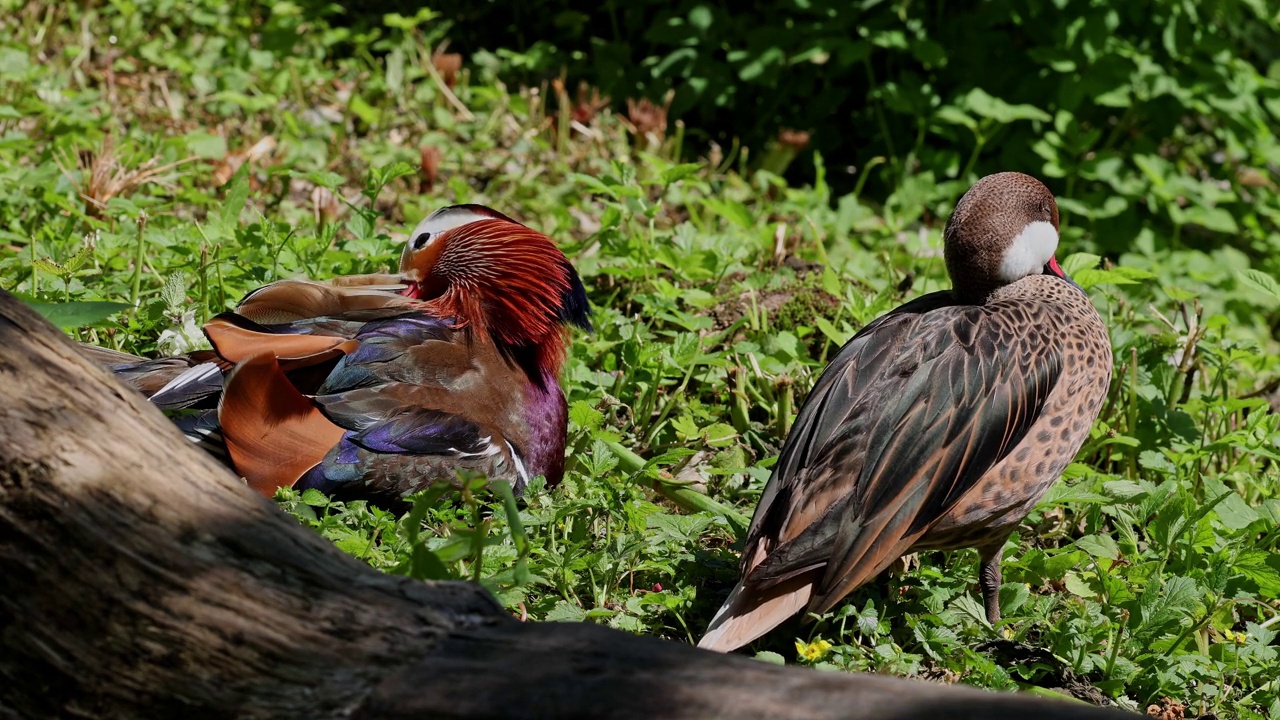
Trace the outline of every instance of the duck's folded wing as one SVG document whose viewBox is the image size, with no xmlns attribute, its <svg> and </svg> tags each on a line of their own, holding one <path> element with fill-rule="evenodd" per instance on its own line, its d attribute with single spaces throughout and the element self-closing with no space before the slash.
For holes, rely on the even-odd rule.
<svg viewBox="0 0 1280 720">
<path fill-rule="evenodd" d="M 404 285 L 372 284 L 390 276 L 351 276 L 345 280 L 336 279 L 329 284 L 306 280 L 290 280 L 275 282 L 257 289 L 246 295 L 236 307 L 236 314 L 263 325 L 276 325 L 324 317 L 334 317 L 357 311 L 376 310 L 393 307 L 407 308 L 413 301 L 396 293 Z"/>
<path fill-rule="evenodd" d="M 518 378 L 490 376 L 506 367 L 477 361 L 467 335 L 455 332 L 445 322 L 416 314 L 371 323 L 358 335 L 359 348 L 342 358 L 313 398 L 323 416 L 347 431 L 337 448 L 302 482 L 329 492 L 361 485 L 371 490 L 402 494 L 421 489 L 435 482 L 453 480 L 460 469 L 511 479 L 518 490 L 528 480 L 519 451 L 503 434 L 508 417 L 491 402 L 492 392 L 517 393 Z"/>
<path fill-rule="evenodd" d="M 744 560 L 759 559 L 746 575 L 749 582 L 762 589 L 812 571 L 821 573 L 808 604 L 811 610 L 823 611 L 899 557 L 969 489 L 1020 442 L 1038 417 L 1061 372 L 1061 354 L 1051 345 L 1034 352 L 1028 338 L 1037 330 L 996 323 L 980 308 L 954 307 L 919 315 L 891 316 L 846 346 L 832 363 L 799 417 L 750 530 Z"/>
<path fill-rule="evenodd" d="M 354 416 L 335 412 L 332 417 L 323 412 L 325 401 L 313 395 L 337 395 L 359 388 L 368 388 L 376 395 L 388 390 L 385 369 L 403 362 L 401 356 L 416 344 L 450 332 L 443 321 L 400 308 L 390 314 L 385 310 L 374 313 L 374 321 L 352 320 L 351 314 L 367 315 L 374 311 L 352 311 L 338 316 L 265 326 L 235 314 L 225 314 L 211 321 L 205 328 L 220 357 L 236 366 L 228 375 L 218 411 L 223 437 L 236 468 L 261 492 L 271 496 L 277 487 L 293 485 L 374 423 L 373 417 L 357 422 Z M 317 322 L 352 323 L 344 337 L 311 332 Z M 395 426 L 406 431 L 405 416 Z M 382 401 L 396 403 L 389 394 Z"/>
</svg>

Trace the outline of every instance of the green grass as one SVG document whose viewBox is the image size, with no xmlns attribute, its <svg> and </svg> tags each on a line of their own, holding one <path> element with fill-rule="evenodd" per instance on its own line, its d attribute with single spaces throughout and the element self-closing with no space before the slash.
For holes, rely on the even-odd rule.
<svg viewBox="0 0 1280 720">
<path fill-rule="evenodd" d="M 143 15 L 124 2 L 87 10 L 37 3 L 3 8 L 8 39 L 0 45 L 0 286 L 40 302 L 80 339 L 133 352 L 176 351 L 190 344 L 190 326 L 230 306 L 249 289 L 282 278 L 371 272 L 392 267 L 411 224 L 436 207 L 459 202 L 486 203 L 553 236 L 574 261 L 590 290 L 596 332 L 576 336 L 565 377 L 571 408 L 569 472 L 560 488 L 533 487 L 518 504 L 477 482 L 461 492 L 427 493 L 404 519 L 358 503 L 332 504 L 316 493 L 281 493 L 283 507 L 375 568 L 419 577 L 478 578 L 522 618 L 595 622 L 678 641 L 694 642 L 736 577 L 736 537 L 757 500 L 793 415 L 826 359 L 861 325 L 910 297 L 947 286 L 941 255 L 941 220 L 972 177 L 940 183 L 912 174 L 887 198 L 832 197 L 824 181 L 800 188 L 713 149 L 685 147 L 678 125 L 659 143 L 638 138 L 608 109 L 575 127 L 558 87 L 508 88 L 500 78 L 520 58 L 492 53 L 470 57 L 452 90 L 430 60 L 441 27 L 392 16 L 377 32 L 350 32 L 289 10 L 160 3 Z M 787 624 L 754 647 L 764 660 L 927 677 L 994 688 L 1091 686 L 1121 705 L 1141 709 L 1166 697 L 1186 704 L 1189 715 L 1250 718 L 1280 714 L 1280 503 L 1275 396 L 1280 360 L 1272 333 L 1280 289 L 1224 237 L 1191 248 L 1145 226 L 1118 258 L 1089 256 L 1106 222 L 1067 222 L 1063 264 L 1090 293 L 1111 328 L 1118 372 L 1105 408 L 1080 456 L 1006 547 L 1001 627 L 988 627 L 978 602 L 973 551 L 922 554 L 908 571 L 879 579 L 815 622 Z M 274 149 L 235 171 L 225 159 L 269 137 Z M 181 162 L 139 183 L 100 180 Z M 435 177 L 421 170 L 424 146 L 440 154 Z M 1036 647 L 1048 654 L 1012 653 L 1004 638 Z"/>
</svg>

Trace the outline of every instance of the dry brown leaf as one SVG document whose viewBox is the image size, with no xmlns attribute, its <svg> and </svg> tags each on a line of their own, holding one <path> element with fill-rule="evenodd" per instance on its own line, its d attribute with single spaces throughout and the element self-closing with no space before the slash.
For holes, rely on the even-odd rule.
<svg viewBox="0 0 1280 720">
<path fill-rule="evenodd" d="M 273 136 L 267 135 L 248 148 L 227 155 L 214 170 L 213 177 L 215 187 L 220 187 L 228 182 L 246 161 L 251 167 L 269 155 L 275 149 L 277 142 Z"/>
</svg>

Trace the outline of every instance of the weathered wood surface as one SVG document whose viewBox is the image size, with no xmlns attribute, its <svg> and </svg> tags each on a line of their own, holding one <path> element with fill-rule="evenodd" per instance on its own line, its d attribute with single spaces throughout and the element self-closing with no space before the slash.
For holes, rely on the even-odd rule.
<svg viewBox="0 0 1280 720">
<path fill-rule="evenodd" d="M 517 623 L 483 590 L 470 584 L 420 582 L 379 574 L 299 525 L 187 442 L 160 413 L 81 357 L 61 332 L 0 290 L 0 717 L 32 717 L 583 718 L 1006 718 L 1036 716 L 1037 720 L 1114 717 L 1120 714 L 1080 705 L 883 677 L 782 668 L 590 625 Z"/>
</svg>

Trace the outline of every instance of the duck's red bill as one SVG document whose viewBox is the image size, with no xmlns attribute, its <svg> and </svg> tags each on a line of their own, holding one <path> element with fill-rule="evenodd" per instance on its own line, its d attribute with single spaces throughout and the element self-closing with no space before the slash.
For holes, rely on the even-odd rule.
<svg viewBox="0 0 1280 720">
<path fill-rule="evenodd" d="M 1052 257 L 1047 265 L 1050 272 L 1055 275 L 1062 278 L 1066 278 L 1066 275 L 1058 263 L 1056 257 Z"/>
</svg>

